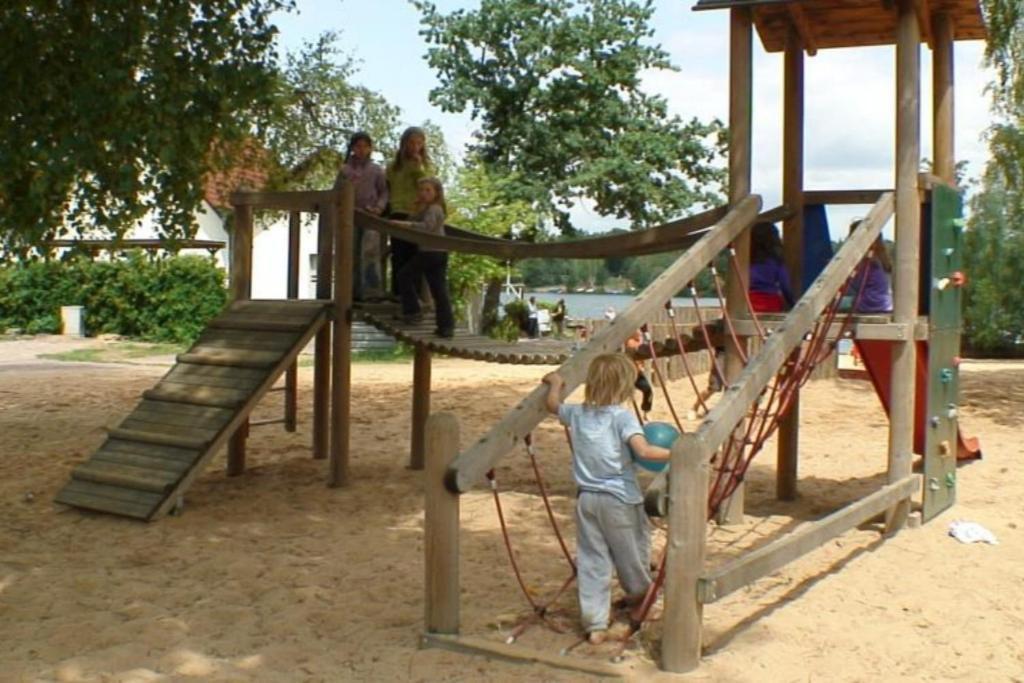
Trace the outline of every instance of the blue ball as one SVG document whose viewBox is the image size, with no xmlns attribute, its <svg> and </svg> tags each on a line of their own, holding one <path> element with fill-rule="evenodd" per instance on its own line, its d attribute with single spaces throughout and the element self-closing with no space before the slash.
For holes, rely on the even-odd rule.
<svg viewBox="0 0 1024 683">
<path fill-rule="evenodd" d="M 644 436 L 650 444 L 670 449 L 679 436 L 679 432 L 673 425 L 663 422 L 648 422 L 643 427 Z M 637 453 L 633 451 L 633 458 L 640 467 L 653 472 L 660 472 L 668 465 L 667 461 L 648 460 L 640 457 Z"/>
</svg>

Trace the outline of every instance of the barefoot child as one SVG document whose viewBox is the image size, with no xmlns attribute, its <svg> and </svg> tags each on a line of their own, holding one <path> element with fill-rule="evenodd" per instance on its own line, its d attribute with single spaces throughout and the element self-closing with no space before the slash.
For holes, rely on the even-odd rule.
<svg viewBox="0 0 1024 683">
<path fill-rule="evenodd" d="M 651 583 L 649 568 L 650 542 L 648 524 L 642 504 L 643 498 L 636 479 L 630 447 L 643 458 L 668 460 L 669 450 L 649 444 L 635 415 L 621 404 L 632 396 L 636 375 L 635 366 L 624 354 L 616 353 L 597 356 L 589 365 L 583 404 L 562 404 L 564 380 L 557 372 L 550 373 L 541 380 L 548 385 L 546 408 L 568 427 L 573 445 L 572 468 L 578 491 L 576 508 L 578 592 L 583 628 L 591 644 L 605 640 L 610 617 L 610 585 L 613 566 L 626 595 L 627 602 L 639 603 Z"/>
<path fill-rule="evenodd" d="M 420 280 L 425 278 L 435 303 L 436 321 L 435 335 L 450 339 L 454 334 L 454 319 L 447 287 L 448 252 L 420 247 L 398 272 L 397 277 L 399 293 L 402 305 L 402 320 L 411 324 L 422 318 L 421 307 L 417 293 Z M 421 179 L 417 184 L 417 200 L 415 206 L 416 213 L 411 217 L 414 227 L 425 232 L 440 235 L 445 235 L 444 225 L 446 213 L 443 187 L 439 179 L 430 177 Z"/>
</svg>

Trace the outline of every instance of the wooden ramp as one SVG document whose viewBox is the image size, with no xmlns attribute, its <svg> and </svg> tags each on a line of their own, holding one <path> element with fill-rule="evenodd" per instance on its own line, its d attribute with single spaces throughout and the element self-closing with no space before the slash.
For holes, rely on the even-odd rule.
<svg viewBox="0 0 1024 683">
<path fill-rule="evenodd" d="M 141 401 L 117 428 L 109 430 L 108 438 L 90 459 L 73 470 L 70 482 L 57 494 L 56 501 L 64 504 L 146 520 L 165 514 L 176 504 L 180 496 L 244 420 L 319 329 L 328 321 L 330 301 L 265 301 L 253 300 L 232 303 L 208 325 L 195 344 L 177 359 L 177 363 L 152 389 L 145 391 Z"/>
</svg>

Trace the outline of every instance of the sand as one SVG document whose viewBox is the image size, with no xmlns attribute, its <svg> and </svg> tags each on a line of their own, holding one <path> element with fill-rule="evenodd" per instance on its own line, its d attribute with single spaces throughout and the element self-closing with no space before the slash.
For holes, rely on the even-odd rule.
<svg viewBox="0 0 1024 683">
<path fill-rule="evenodd" d="M 106 365 L 33 361 L 57 342 L 31 340 L 0 343 L 0 681 L 213 681 L 582 680 L 580 673 L 417 648 L 423 617 L 422 474 L 406 470 L 411 364 L 357 364 L 354 374 L 352 485 L 342 490 L 325 489 L 325 463 L 309 458 L 311 368 L 301 369 L 301 426 L 295 435 L 271 426 L 253 430 L 246 474 L 228 479 L 221 454 L 187 494 L 184 514 L 148 524 L 56 506 L 51 500 L 72 469 L 103 441 L 103 425 L 115 423 L 165 370 L 165 365 Z M 686 679 L 736 681 L 1024 681 L 1024 480 L 1020 475 L 1024 363 L 976 362 L 964 364 L 962 425 L 982 438 L 985 460 L 960 467 L 958 505 L 922 527 L 883 539 L 877 526 L 858 528 L 705 610 L 706 650 L 700 670 Z M 887 423 L 869 386 L 858 381 L 822 380 L 810 383 L 804 393 L 800 499 L 790 504 L 772 500 L 773 454 L 766 451 L 751 469 L 746 523 L 712 530 L 709 562 L 713 564 L 864 495 L 883 482 Z M 463 496 L 462 633 L 497 640 L 527 611 L 508 566 L 490 495 L 481 488 Z M 436 362 L 434 408 L 458 414 L 466 446 L 533 386 L 545 368 L 515 368 L 440 359 Z M 528 460 L 517 452 L 498 471 L 519 558 L 530 589 L 543 596 L 560 586 L 567 572 L 529 476 Z M 572 488 L 564 442 L 554 422 L 538 429 L 537 444 L 557 515 L 571 534 Z M 653 623 L 627 652 L 622 672 L 636 679 L 648 679 L 659 624 Z M 950 521 L 962 518 L 982 523 L 999 538 L 1000 545 L 963 545 L 946 535 Z M 523 634 L 522 644 L 554 654 L 576 637 L 537 626 Z M 553 620 L 567 630 L 576 627 L 572 594 L 561 601 Z M 580 646 L 576 656 L 607 662 L 609 647 Z M 279 394 L 264 401 L 257 417 L 279 416 Z M 672 396 L 682 404 L 691 396 L 682 384 L 672 385 Z M 667 415 L 659 393 L 656 416 Z"/>
</svg>

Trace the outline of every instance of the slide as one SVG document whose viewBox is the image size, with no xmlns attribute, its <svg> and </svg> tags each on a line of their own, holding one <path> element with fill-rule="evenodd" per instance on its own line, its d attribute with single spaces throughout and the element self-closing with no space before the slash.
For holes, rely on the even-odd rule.
<svg viewBox="0 0 1024 683">
<path fill-rule="evenodd" d="M 858 340 L 855 344 L 878 396 L 887 414 L 889 413 L 889 401 L 891 381 L 891 343 L 886 341 L 872 340 Z M 924 425 L 926 424 L 927 392 L 928 343 L 924 341 L 917 341 L 917 364 L 915 394 L 915 412 L 914 451 L 919 454 L 923 454 L 925 449 Z M 978 459 L 982 456 L 978 439 L 974 437 L 966 438 L 957 427 L 957 460 L 971 460 Z"/>
</svg>

